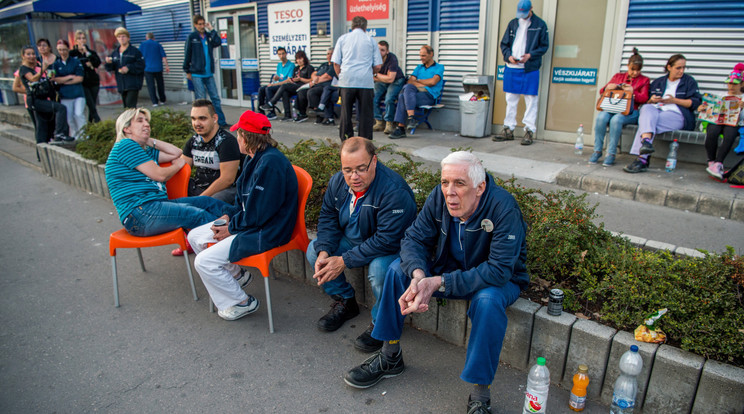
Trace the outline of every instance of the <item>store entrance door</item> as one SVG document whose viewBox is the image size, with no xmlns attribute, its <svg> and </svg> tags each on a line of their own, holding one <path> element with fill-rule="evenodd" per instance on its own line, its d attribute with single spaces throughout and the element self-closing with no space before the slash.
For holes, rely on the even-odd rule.
<svg viewBox="0 0 744 414">
<path fill-rule="evenodd" d="M 219 12 L 212 15 L 210 19 L 215 22 L 215 27 L 222 41 L 217 62 L 218 70 L 217 83 L 222 101 L 226 104 L 245 107 L 250 106 L 251 94 L 258 91 L 260 84 L 258 63 L 256 17 L 254 9 L 227 12 Z"/>
</svg>

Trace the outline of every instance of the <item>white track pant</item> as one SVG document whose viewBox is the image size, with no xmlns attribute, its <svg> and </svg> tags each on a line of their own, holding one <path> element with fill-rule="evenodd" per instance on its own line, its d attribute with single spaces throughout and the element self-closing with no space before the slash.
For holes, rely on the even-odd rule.
<svg viewBox="0 0 744 414">
<path fill-rule="evenodd" d="M 85 113 L 85 97 L 78 97 L 80 98 L 68 99 L 61 99 L 61 103 L 67 108 L 67 119 L 69 127 L 69 136 L 77 138 L 79 132 L 85 124 L 86 120 Z"/>
<path fill-rule="evenodd" d="M 508 127 L 513 131 L 516 127 L 517 122 L 516 118 L 518 105 L 520 96 L 524 96 L 526 107 L 525 113 L 522 121 L 526 128 L 533 132 L 536 132 L 536 125 L 538 105 L 538 96 L 534 95 L 524 95 L 509 93 L 505 93 L 507 106 L 504 122 L 504 126 Z"/>
<path fill-rule="evenodd" d="M 211 227 L 214 223 L 210 222 L 189 231 L 188 240 L 196 254 L 194 265 L 210 295 L 216 307 L 220 310 L 226 309 L 249 298 L 234 278 L 240 271 L 240 267 L 229 261 L 229 251 L 235 236 L 233 235 L 219 242 L 214 239 Z M 208 248 L 207 243 L 218 243 Z"/>
</svg>

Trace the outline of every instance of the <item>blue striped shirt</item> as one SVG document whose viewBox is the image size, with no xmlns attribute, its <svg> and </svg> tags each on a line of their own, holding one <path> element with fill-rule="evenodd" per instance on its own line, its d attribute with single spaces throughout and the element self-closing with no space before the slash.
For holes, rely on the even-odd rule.
<svg viewBox="0 0 744 414">
<path fill-rule="evenodd" d="M 120 222 L 124 220 L 134 208 L 151 201 L 163 201 L 168 199 L 165 183 L 154 181 L 135 168 L 149 161 L 158 161 L 159 151 L 153 148 L 148 147 L 144 149 L 136 142 L 131 139 L 124 139 L 115 144 L 109 155 L 106 165 L 106 179 L 113 202 L 119 216 Z"/>
</svg>

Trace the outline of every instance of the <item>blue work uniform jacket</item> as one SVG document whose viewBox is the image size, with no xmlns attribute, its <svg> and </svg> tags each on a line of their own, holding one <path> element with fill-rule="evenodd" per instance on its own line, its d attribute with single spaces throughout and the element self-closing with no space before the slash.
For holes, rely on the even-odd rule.
<svg viewBox="0 0 744 414">
<path fill-rule="evenodd" d="M 229 254 L 229 261 L 234 262 L 288 243 L 291 238 L 297 217 L 298 199 L 298 187 L 297 178 L 292 165 L 280 151 L 273 147 L 269 147 L 244 161 L 242 173 L 238 179 L 235 204 L 237 209 L 230 217 L 228 231 L 236 236 L 232 243 Z"/>
<path fill-rule="evenodd" d="M 105 69 L 110 72 L 114 72 L 116 80 L 118 93 L 129 90 L 140 90 L 143 84 L 145 63 L 141 52 L 135 47 L 130 44 L 124 52 L 120 54 L 118 45 L 110 56 L 114 62 L 105 64 Z M 118 69 L 125 66 L 128 67 L 128 73 L 124 74 L 118 72 Z"/>
<path fill-rule="evenodd" d="M 207 58 L 204 53 L 201 36 L 196 30 L 189 34 L 185 44 L 185 54 L 183 64 L 183 70 L 185 73 L 198 74 L 205 74 L 206 68 L 206 59 L 209 58 L 210 66 L 213 74 L 215 71 L 213 52 L 213 48 L 220 47 L 221 43 L 221 39 L 215 30 L 205 32 L 209 55 Z"/>
<path fill-rule="evenodd" d="M 465 224 L 464 245 L 464 269 L 459 269 L 449 253 L 448 234 L 453 217 L 449 214 L 441 188 L 437 187 L 432 191 L 415 221 L 408 229 L 401 243 L 401 268 L 410 277 L 415 269 L 429 270 L 429 274 L 443 276 L 447 296 L 463 297 L 489 286 L 503 287 L 510 280 L 524 290 L 530 282 L 526 267 L 526 235 L 527 227 L 518 204 L 511 194 L 495 184 L 491 176 L 486 174 L 486 188 L 475 211 Z"/>
<path fill-rule="evenodd" d="M 401 176 L 377 161 L 375 177 L 361 201 L 361 205 L 358 215 L 359 228 L 363 242 L 342 254 L 345 265 L 351 269 L 369 264 L 375 258 L 396 254 L 400 249 L 400 242 L 406 230 L 415 218 L 417 209 L 413 193 L 410 187 Z M 350 211 L 348 201 L 349 187 L 344 180 L 343 173 L 339 172 L 331 178 L 325 193 L 318 223 L 318 232 L 315 248 L 317 252 L 325 251 L 332 255 L 337 249 L 345 230 L 339 224 L 339 213 Z"/>
<path fill-rule="evenodd" d="M 683 130 L 693 130 L 695 126 L 695 119 L 693 111 L 700 106 L 702 99 L 696 80 L 691 75 L 683 74 L 677 87 L 675 97 L 679 99 L 692 99 L 692 104 L 688 109 L 679 105 L 678 106 L 684 118 L 684 123 Z M 663 97 L 668 79 L 668 75 L 656 79 L 650 84 L 649 91 L 649 96 L 656 96 Z"/>
<path fill-rule="evenodd" d="M 548 29 L 544 21 L 533 12 L 531 19 L 531 23 L 528 29 L 527 28 L 525 54 L 529 53 L 531 55 L 527 62 L 524 63 L 524 72 L 531 72 L 537 70 L 541 67 L 542 56 L 547 52 L 549 45 Z M 518 21 L 520 19 L 515 18 L 510 21 L 505 32 L 500 44 L 500 47 L 505 61 L 508 62 L 511 55 L 511 49 L 519 26 Z"/>
</svg>

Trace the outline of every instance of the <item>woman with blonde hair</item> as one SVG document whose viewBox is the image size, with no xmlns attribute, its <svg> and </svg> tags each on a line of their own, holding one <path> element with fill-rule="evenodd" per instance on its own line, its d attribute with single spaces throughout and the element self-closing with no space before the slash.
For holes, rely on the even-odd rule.
<svg viewBox="0 0 744 414">
<path fill-rule="evenodd" d="M 100 77 L 96 70 L 101 65 L 101 60 L 98 54 L 86 44 L 86 33 L 80 29 L 75 32 L 75 43 L 73 48 L 70 52 L 70 56 L 78 58 L 82 65 L 84 70 L 84 76 L 82 84 L 85 96 L 85 102 L 88 109 L 88 122 L 100 122 L 100 117 L 97 112 L 96 106 L 98 94 L 100 87 Z"/>
<path fill-rule="evenodd" d="M 180 227 L 190 229 L 211 221 L 221 214 L 221 209 L 214 213 L 189 204 L 188 198 L 168 200 L 165 182 L 172 178 L 186 163 L 181 157 L 182 151 L 172 144 L 150 137 L 150 111 L 142 108 L 133 108 L 123 112 L 116 121 L 116 142 L 109 155 L 106 165 L 106 179 L 113 202 L 123 226 L 133 236 L 149 236 L 164 233 Z M 163 167 L 158 164 L 171 162 L 171 166 Z"/>
<path fill-rule="evenodd" d="M 130 44 L 130 36 L 128 30 L 123 27 L 118 27 L 114 33 L 119 43 L 119 47 L 115 49 L 111 56 L 107 57 L 105 67 L 107 71 L 115 73 L 117 88 L 122 97 L 123 106 L 126 108 L 135 108 L 137 104 L 138 94 L 143 85 L 145 64 L 143 56 L 139 49 Z"/>
</svg>

